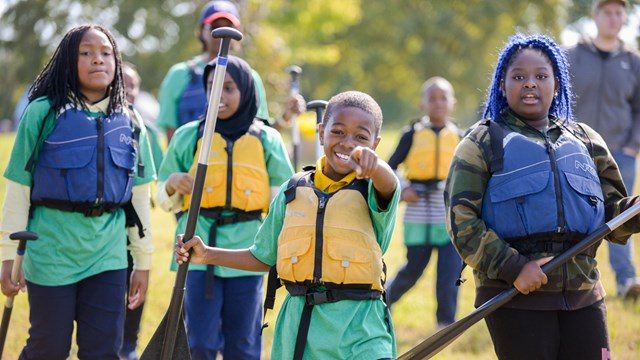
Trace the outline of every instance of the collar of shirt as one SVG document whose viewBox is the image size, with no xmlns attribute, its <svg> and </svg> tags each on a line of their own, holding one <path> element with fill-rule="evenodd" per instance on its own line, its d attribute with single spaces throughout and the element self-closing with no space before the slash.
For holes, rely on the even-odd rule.
<svg viewBox="0 0 640 360">
<path fill-rule="evenodd" d="M 324 174 L 324 168 L 326 156 L 322 156 L 316 163 L 316 172 L 314 178 L 314 185 L 321 191 L 329 193 L 334 192 L 348 185 L 354 181 L 356 177 L 355 171 L 353 171 L 348 174 L 341 179 L 337 181 L 332 180 Z"/>
<path fill-rule="evenodd" d="M 109 96 L 104 99 L 93 104 L 86 103 L 84 104 L 88 110 L 88 111 L 96 113 L 101 112 L 105 114 L 107 113 L 108 108 L 110 100 Z"/>
</svg>

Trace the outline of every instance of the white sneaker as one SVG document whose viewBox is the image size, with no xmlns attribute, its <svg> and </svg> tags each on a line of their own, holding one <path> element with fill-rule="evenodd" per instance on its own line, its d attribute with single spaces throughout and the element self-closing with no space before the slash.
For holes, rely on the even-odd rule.
<svg viewBox="0 0 640 360">
<path fill-rule="evenodd" d="M 624 285 L 618 287 L 618 294 L 625 299 L 630 300 L 636 301 L 640 296 L 640 278 L 631 278 L 633 279 L 628 279 Z"/>
</svg>

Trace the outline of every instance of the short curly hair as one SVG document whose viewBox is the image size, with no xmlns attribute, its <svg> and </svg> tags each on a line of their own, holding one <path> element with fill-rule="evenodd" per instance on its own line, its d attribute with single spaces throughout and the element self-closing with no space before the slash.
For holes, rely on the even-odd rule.
<svg viewBox="0 0 640 360">
<path fill-rule="evenodd" d="M 378 136 L 382 127 L 383 117 L 382 111 L 378 103 L 368 94 L 359 91 L 355 91 L 345 91 L 334 96 L 328 101 L 325 113 L 323 117 L 323 122 L 324 124 L 328 123 L 339 110 L 348 107 L 355 107 L 371 115 L 374 119 L 375 131 L 375 135 Z"/>
<path fill-rule="evenodd" d="M 518 33 L 510 37 L 500 54 L 493 76 L 491 85 L 488 92 L 486 106 L 483 115 L 484 119 L 491 119 L 496 120 L 499 116 L 501 112 L 508 108 L 507 100 L 501 90 L 500 85 L 505 75 L 508 68 L 512 63 L 520 52 L 525 49 L 535 49 L 547 56 L 553 68 L 554 74 L 558 82 L 558 94 L 553 100 L 549 109 L 548 113 L 559 118 L 563 118 L 570 122 L 573 116 L 571 106 L 572 92 L 569 73 L 569 63 L 563 50 L 549 37 L 541 34 L 527 35 Z"/>
</svg>

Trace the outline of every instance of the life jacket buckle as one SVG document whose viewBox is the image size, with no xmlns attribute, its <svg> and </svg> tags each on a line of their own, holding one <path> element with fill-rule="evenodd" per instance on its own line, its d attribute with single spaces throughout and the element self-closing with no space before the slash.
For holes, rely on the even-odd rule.
<svg viewBox="0 0 640 360">
<path fill-rule="evenodd" d="M 97 217 L 103 215 L 105 211 L 104 206 L 99 206 L 95 207 L 92 207 L 88 208 L 84 211 L 84 215 L 87 217 Z"/>
<path fill-rule="evenodd" d="M 305 296 L 305 301 L 306 305 L 316 305 L 324 303 L 330 302 L 329 298 L 329 294 L 328 290 L 323 292 L 307 293 Z"/>
</svg>

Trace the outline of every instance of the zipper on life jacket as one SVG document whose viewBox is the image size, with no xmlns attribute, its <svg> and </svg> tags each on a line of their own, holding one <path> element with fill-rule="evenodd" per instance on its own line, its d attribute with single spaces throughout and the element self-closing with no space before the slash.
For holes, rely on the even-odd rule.
<svg viewBox="0 0 640 360">
<path fill-rule="evenodd" d="M 556 161 L 554 150 L 547 132 L 544 132 L 544 137 L 547 150 L 550 159 L 550 163 L 553 175 L 556 201 L 557 211 L 558 225 L 557 232 L 560 233 L 566 231 L 565 219 L 564 212 L 564 206 L 562 200 L 562 192 L 560 182 L 559 173 Z"/>
<path fill-rule="evenodd" d="M 233 161 L 232 156 L 233 158 L 233 141 L 225 139 L 226 143 L 226 147 L 225 149 L 227 153 L 227 168 L 226 191 L 226 197 L 224 209 L 231 209 L 232 185 L 233 172 L 232 171 Z"/>
<path fill-rule="evenodd" d="M 314 256 L 313 285 L 322 285 L 322 272 L 323 238 L 324 217 L 325 213 L 325 206 L 329 198 L 323 194 L 318 195 L 318 205 L 316 219 L 315 251 Z"/>
<path fill-rule="evenodd" d="M 97 136 L 97 189 L 95 203 L 96 206 L 102 204 L 104 195 L 104 160 L 105 152 L 103 120 L 102 116 L 100 116 L 96 118 Z"/>
<path fill-rule="evenodd" d="M 431 130 L 435 133 L 436 139 L 435 160 L 435 166 L 434 177 L 433 177 L 437 182 L 439 179 L 439 175 L 438 170 L 439 170 L 440 150 L 440 131 L 436 133 L 433 129 Z"/>
</svg>

